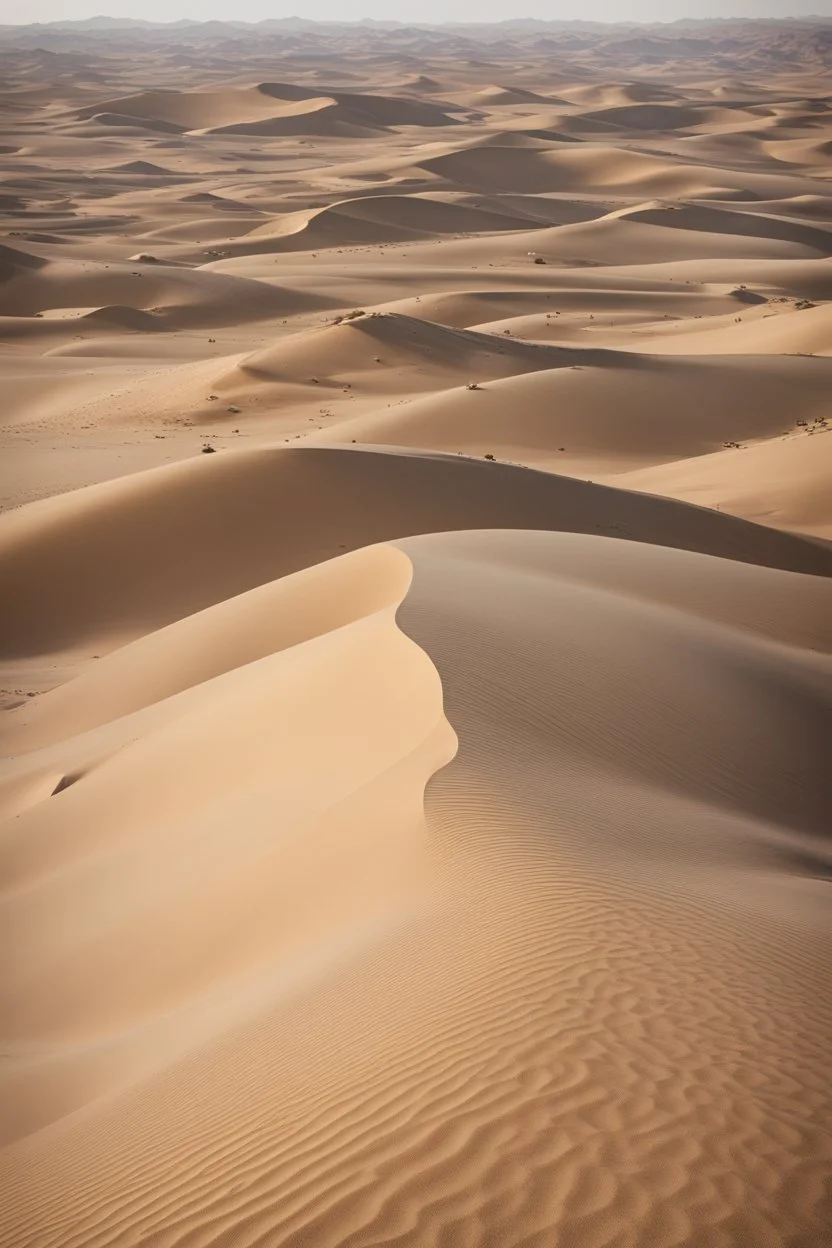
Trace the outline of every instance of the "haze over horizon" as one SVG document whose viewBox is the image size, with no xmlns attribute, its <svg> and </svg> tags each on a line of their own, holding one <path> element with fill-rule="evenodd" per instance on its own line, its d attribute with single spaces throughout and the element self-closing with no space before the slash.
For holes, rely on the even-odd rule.
<svg viewBox="0 0 832 1248">
<path fill-rule="evenodd" d="M 294 0 L 276 6 L 264 0 L 252 0 L 232 6 L 219 0 L 111 0 L 43 0 L 22 7 L 14 0 L 0 0 L 0 24 L 22 25 L 106 17 L 160 22 L 224 20 L 251 21 L 297 17 L 323 22 L 394 21 L 417 24 L 482 23 L 529 19 L 548 21 L 595 21 L 609 23 L 669 23 L 680 20 L 832 18 L 832 0 L 801 0 L 798 6 L 791 0 L 677 0 L 669 4 L 651 0 L 570 0 L 555 7 L 546 0 L 529 0 L 518 10 L 497 0 L 475 5 L 471 0 L 419 0 L 397 5 L 393 13 L 385 0 L 363 0 L 343 5 L 336 0 L 308 0 L 300 13 Z"/>
</svg>

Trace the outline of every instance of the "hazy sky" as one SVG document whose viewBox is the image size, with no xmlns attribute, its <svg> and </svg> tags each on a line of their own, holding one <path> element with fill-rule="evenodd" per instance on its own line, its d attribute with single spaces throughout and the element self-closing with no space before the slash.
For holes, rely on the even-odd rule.
<svg viewBox="0 0 832 1248">
<path fill-rule="evenodd" d="M 832 16 L 832 0 L 339 0 L 141 0 L 0 0 L 0 22 L 13 23 L 77 19 L 102 14 L 166 21 L 180 19 L 234 18 L 255 21 L 265 18 L 299 15 L 318 20 L 354 21 L 365 17 L 425 22 L 498 20 L 510 17 L 568 18 L 608 21 L 671 21 L 679 17 L 791 17 L 808 14 Z"/>
</svg>

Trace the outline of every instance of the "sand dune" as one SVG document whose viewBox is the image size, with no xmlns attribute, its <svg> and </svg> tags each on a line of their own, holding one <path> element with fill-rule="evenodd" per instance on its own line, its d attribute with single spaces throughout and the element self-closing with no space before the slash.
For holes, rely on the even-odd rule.
<svg viewBox="0 0 832 1248">
<path fill-rule="evenodd" d="M 388 131 L 388 126 L 381 124 L 375 117 L 355 108 L 346 108 L 329 96 L 288 103 L 275 115 L 262 119 L 252 119 L 206 128 L 207 133 L 230 135 L 246 135 L 273 137 L 297 135 L 344 136 L 370 138 Z"/>
<path fill-rule="evenodd" d="M 37 316 L 51 309 L 93 307 L 97 304 L 119 304 L 147 312 L 169 327 L 224 324 L 278 314 L 291 308 L 315 306 L 315 300 L 283 295 L 279 290 L 239 278 L 166 266 L 148 265 L 136 267 L 135 263 L 82 263 L 73 259 L 44 261 L 12 249 L 6 249 L 6 275 L 0 286 L 0 316 Z"/>
<path fill-rule="evenodd" d="M 797 431 L 797 420 L 807 426 L 829 414 L 828 399 L 832 370 L 822 361 L 762 360 L 751 375 L 744 359 L 673 359 L 638 356 L 638 362 L 611 352 L 604 363 L 592 362 L 492 381 L 478 391 L 456 388 L 345 422 L 335 433 L 342 440 L 484 454 L 488 452 L 559 471 L 605 471 L 706 455 L 732 441 L 742 442 Z M 327 431 L 315 438 L 332 437 Z"/>
<path fill-rule="evenodd" d="M 322 123 L 328 128 L 340 121 L 345 125 L 353 124 L 363 130 L 398 125 L 449 125 L 453 121 L 440 107 L 423 102 L 338 92 L 328 95 L 298 90 L 290 84 L 264 83 L 252 88 L 220 91 L 154 91 L 111 100 L 79 110 L 77 115 L 81 120 L 106 114 L 175 126 L 190 132 L 211 131 L 218 133 L 267 134 L 338 133 L 331 129 L 315 130 L 316 115 L 323 111 L 329 115 Z"/>
<path fill-rule="evenodd" d="M 11 280 L 20 274 L 28 275 L 27 271 L 42 269 L 47 264 L 44 259 L 13 247 L 3 245 L 0 249 L 0 261 L 3 265 L 0 269 L 0 280 L 5 283 Z"/>
<path fill-rule="evenodd" d="M 353 109 L 380 124 L 386 126 L 419 126 L 432 127 L 453 124 L 453 120 L 447 113 L 454 110 L 452 105 L 441 106 L 434 103 L 393 96 L 371 93 L 346 92 L 339 90 L 330 90 L 325 93 L 343 107 Z M 310 90 L 291 83 L 265 83 L 257 89 L 273 98 L 287 100 L 302 100 L 313 94 Z"/>
<path fill-rule="evenodd" d="M 535 93 L 526 89 L 511 85 L 489 84 L 466 98 L 466 102 L 474 106 L 479 105 L 485 108 L 503 105 L 549 104 L 563 102 L 556 99 Z"/>
<path fill-rule="evenodd" d="M 292 337 L 245 358 L 235 367 L 234 374 L 218 379 L 217 386 L 227 386 L 239 372 L 246 378 L 331 384 L 366 372 L 377 373 L 379 367 L 417 369 L 425 384 L 434 387 L 439 373 L 455 375 L 467 369 L 473 381 L 533 371 L 599 362 L 613 353 L 563 349 L 470 330 L 461 330 L 396 313 L 374 312 Z M 418 377 L 410 381 L 418 387 Z"/>
<path fill-rule="evenodd" d="M 462 204 L 415 196 L 400 195 L 362 197 L 345 200 L 317 210 L 287 214 L 250 232 L 230 250 L 235 251 L 245 247 L 256 253 L 272 250 L 310 250 L 316 247 L 340 247 L 361 243 L 379 243 L 433 237 L 437 235 L 498 230 L 507 231 L 517 227 L 517 217 L 508 213 L 500 214 Z"/>
<path fill-rule="evenodd" d="M 832 539 L 832 499 L 829 488 L 832 471 L 832 439 L 827 426 L 813 423 L 804 430 L 792 429 L 785 435 L 742 447 L 739 456 L 734 448 L 622 474 L 610 479 L 617 485 L 672 496 L 702 505 L 720 507 L 758 522 Z"/>
<path fill-rule="evenodd" d="M 151 177 L 160 176 L 168 178 L 171 176 L 171 171 L 163 166 L 146 161 L 132 161 L 110 167 L 108 172 L 113 173 L 140 174 Z"/>
<path fill-rule="evenodd" d="M 792 178 L 704 166 L 682 166 L 668 159 L 650 154 L 600 146 L 580 146 L 558 151 L 505 149 L 485 151 L 479 147 L 428 158 L 418 163 L 421 169 L 448 182 L 489 190 L 522 190 L 528 192 L 547 192 L 589 190 L 647 196 L 706 197 L 740 191 L 766 197 L 782 193 L 798 194 L 807 192 L 810 184 L 797 177 Z"/>
<path fill-rule="evenodd" d="M 832 1224 L 829 1059 L 832 1016 L 828 736 L 832 713 L 832 108 L 828 29 L 821 20 L 624 23 L 509 21 L 491 26 L 313 22 L 304 17 L 259 22 L 91 20 L 0 28 L 0 348 L 5 402 L 0 423 L 0 930 L 8 952 L 0 994 L 0 1244 L 24 1248 L 823 1248 Z"/>
<path fill-rule="evenodd" d="M 610 534 L 769 566 L 832 575 L 832 552 L 810 542 L 707 510 L 508 465 L 444 455 L 392 453 L 384 450 L 312 447 L 228 453 L 211 460 L 198 459 L 29 505 L 5 517 L 2 527 L 2 575 L 4 594 L 17 604 L 14 617 L 2 623 L 2 648 L 7 655 L 27 656 L 93 640 L 97 646 L 138 635 L 210 604 L 349 549 L 418 533 L 480 527 L 538 528 Z M 291 531 L 294 516 L 295 540 L 276 543 L 272 534 Z M 157 558 L 161 543 L 167 558 Z"/>
<path fill-rule="evenodd" d="M 587 85 L 574 87 L 567 93 L 569 99 L 581 105 L 608 108 L 628 107 L 632 105 L 659 104 L 666 102 L 677 103 L 677 98 L 672 88 L 662 86 L 660 82 L 640 81 L 636 80 L 622 83 L 610 82 L 592 83 Z"/>
<path fill-rule="evenodd" d="M 254 120 L 274 115 L 279 109 L 271 96 L 257 88 L 214 92 L 160 91 L 146 92 L 107 101 L 79 110 L 77 115 L 82 120 L 104 112 L 137 119 L 172 124 L 184 130 L 201 129 L 216 125 L 226 125 L 235 120 Z"/>
<path fill-rule="evenodd" d="M 782 142 L 768 142 L 767 147 L 768 152 L 777 159 L 790 164 L 798 165 L 802 167 L 816 165 L 828 167 L 832 151 L 832 138 L 818 139 L 814 138 L 809 140 L 789 140 Z"/>
<path fill-rule="evenodd" d="M 812 249 L 821 255 L 828 256 L 832 251 L 832 231 L 805 225 L 792 220 L 762 213 L 759 206 L 753 215 L 708 206 L 658 203 L 618 210 L 615 216 L 637 223 L 718 235 L 742 235 L 746 237 L 776 240 Z"/>
<path fill-rule="evenodd" d="M 605 123 L 612 128 L 653 131 L 662 131 L 686 129 L 722 118 L 726 114 L 713 108 L 704 110 L 659 102 L 651 102 L 606 108 L 584 113 L 582 119 L 596 124 Z"/>
<path fill-rule="evenodd" d="M 140 131 L 147 131 L 166 134 L 179 134 L 184 132 L 185 127 L 160 118 L 106 111 L 93 113 L 82 119 L 94 126 L 128 128 Z"/>
<path fill-rule="evenodd" d="M 750 318 L 745 318 L 738 324 L 735 317 L 717 318 L 714 324 L 711 317 L 693 326 L 666 325 L 654 327 L 647 350 L 682 352 L 691 351 L 699 354 L 728 352 L 740 354 L 832 355 L 832 309 L 827 305 L 798 309 L 791 305 Z"/>
<path fill-rule="evenodd" d="M 628 264 L 647 264 L 675 260 L 726 257 L 767 259 L 825 257 L 832 254 L 832 234 L 804 229 L 803 235 L 796 228 L 791 238 L 768 235 L 763 225 L 759 232 L 753 227 L 742 233 L 733 229 L 707 231 L 701 228 L 675 228 L 668 219 L 674 213 L 632 214 L 625 209 L 602 219 L 558 228 L 541 234 L 531 241 L 538 252 L 547 259 L 567 263 L 582 259 L 609 265 L 625 258 Z"/>
</svg>

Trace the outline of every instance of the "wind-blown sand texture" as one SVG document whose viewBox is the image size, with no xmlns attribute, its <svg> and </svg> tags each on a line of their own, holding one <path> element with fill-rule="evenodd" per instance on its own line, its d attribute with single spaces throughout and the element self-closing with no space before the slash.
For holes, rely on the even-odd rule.
<svg viewBox="0 0 832 1248">
<path fill-rule="evenodd" d="M 632 28 L 530 25 L 430 30 L 319 27 L 299 22 L 169 28 L 112 23 L 1 30 L 0 358 L 3 362 L 0 672 L 0 917 L 6 954 L 0 1004 L 0 1243 L 22 1248 L 818 1248 L 832 1242 L 832 954 L 829 919 L 832 685 L 832 40 L 828 25 L 794 22 Z"/>
</svg>

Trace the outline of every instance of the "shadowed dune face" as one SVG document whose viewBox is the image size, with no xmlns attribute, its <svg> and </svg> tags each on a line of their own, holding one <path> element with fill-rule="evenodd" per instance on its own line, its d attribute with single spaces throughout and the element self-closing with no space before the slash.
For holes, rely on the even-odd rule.
<svg viewBox="0 0 832 1248">
<path fill-rule="evenodd" d="M 537 23 L 441 29 L 270 22 L 159 27 L 94 21 L 0 30 L 0 348 L 6 401 L 0 421 L 0 929 L 8 953 L 0 996 L 0 1242 L 10 1248 L 551 1248 L 821 1248 L 832 1220 L 829 1064 L 832 1024 L 828 735 L 832 714 L 832 97 L 827 26 L 806 21 L 607 27 Z"/>
</svg>

